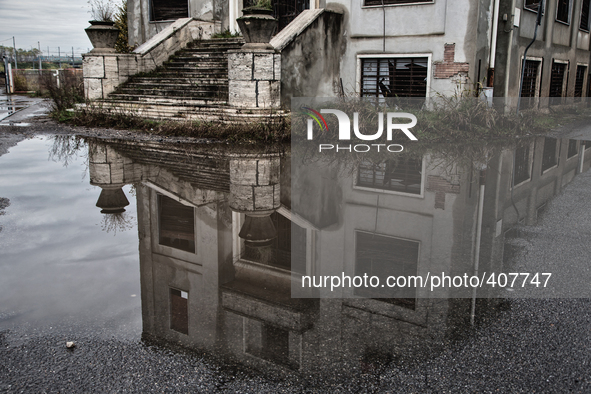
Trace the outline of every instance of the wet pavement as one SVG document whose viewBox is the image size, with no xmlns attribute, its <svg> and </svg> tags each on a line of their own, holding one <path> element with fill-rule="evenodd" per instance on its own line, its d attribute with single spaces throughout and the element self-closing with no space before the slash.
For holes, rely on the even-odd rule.
<svg viewBox="0 0 591 394">
<path fill-rule="evenodd" d="M 30 124 L 31 118 L 45 115 L 47 111 L 47 100 L 40 98 L 15 95 L 6 95 L 3 89 L 0 92 L 0 126 L 29 126 Z"/>
<path fill-rule="evenodd" d="M 364 254 L 344 253 L 361 261 L 367 254 L 379 254 L 380 237 L 405 237 L 401 245 L 413 249 L 409 240 L 420 241 L 418 267 L 434 263 L 455 267 L 472 266 L 473 230 L 478 205 L 469 170 L 453 172 L 450 185 L 439 179 L 449 176 L 429 166 L 406 169 L 407 181 L 389 182 L 391 188 L 405 188 L 407 195 L 381 190 L 356 189 L 346 185 L 367 180 L 345 178 L 337 185 L 343 191 L 330 196 L 342 210 L 305 217 L 288 214 L 300 210 L 287 199 L 290 181 L 283 176 L 290 167 L 282 153 L 247 149 L 87 138 L 62 135 L 33 137 L 20 142 L 0 158 L 0 278 L 0 392 L 415 392 L 419 393 L 496 392 L 591 392 L 591 305 L 588 298 L 556 299 L 521 299 L 517 296 L 536 297 L 535 289 L 505 291 L 506 297 L 438 299 L 401 297 L 388 299 L 317 298 L 291 299 L 290 274 L 333 265 L 340 257 L 334 252 L 357 244 Z M 489 167 L 503 170 L 487 177 L 480 269 L 498 267 L 515 272 L 585 266 L 591 254 L 591 192 L 590 150 L 577 141 L 570 150 L 568 138 L 556 143 L 541 137 L 531 141 L 531 178 L 518 185 L 503 169 L 515 154 L 506 148 L 492 148 Z M 264 215 L 270 216 L 276 241 L 243 235 L 247 220 L 256 227 Z M 416 233 L 401 234 L 400 218 L 379 222 L 377 212 L 381 210 L 389 215 L 409 215 L 405 223 L 419 223 Z M 309 249 L 311 233 L 323 247 L 312 261 L 308 249 L 298 254 L 297 242 Z M 552 163 L 543 146 L 560 146 L 555 166 L 540 170 Z M 432 178 L 417 190 L 413 170 L 420 177 L 439 177 L 436 190 Z M 290 265 L 285 265 L 285 239 L 294 239 Z M 340 232 L 358 237 L 350 245 L 339 243 Z M 433 220 L 433 233 L 425 233 L 424 219 Z M 259 193 L 256 205 L 242 186 Z M 363 234 L 373 230 L 373 243 L 364 244 Z M 426 195 L 418 207 L 415 191 Z M 386 174 L 395 180 L 396 166 Z M 76 343 L 74 349 L 66 349 L 67 340 Z M 514 194 L 504 187 L 513 181 Z M 256 184 L 248 183 L 255 172 Z"/>
</svg>

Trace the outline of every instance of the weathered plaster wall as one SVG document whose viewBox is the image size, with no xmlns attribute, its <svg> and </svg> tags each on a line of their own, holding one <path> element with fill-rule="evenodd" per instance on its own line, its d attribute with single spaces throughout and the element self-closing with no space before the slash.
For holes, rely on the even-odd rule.
<svg viewBox="0 0 591 394">
<path fill-rule="evenodd" d="M 464 73 L 448 78 L 434 78 L 434 64 L 445 62 L 445 44 L 456 44 L 454 63 L 468 63 L 470 81 L 476 79 L 477 73 L 474 65 L 478 49 L 482 50 L 479 56 L 484 58 L 484 54 L 489 45 L 486 39 L 475 40 L 475 37 L 488 34 L 478 23 L 479 13 L 486 13 L 486 10 L 480 11 L 479 0 L 458 1 L 440 0 L 430 3 L 407 5 L 368 7 L 363 6 L 363 0 L 339 0 L 329 4 L 340 4 L 347 10 L 343 35 L 347 41 L 347 48 L 340 65 L 345 95 L 354 96 L 359 94 L 360 68 L 359 55 L 389 55 L 430 56 L 431 60 L 429 79 L 429 97 L 438 94 L 451 95 L 459 88 L 463 88 L 467 78 Z"/>
<path fill-rule="evenodd" d="M 339 68 L 346 45 L 343 36 L 343 14 L 338 12 L 330 12 L 326 11 L 314 21 L 303 33 L 298 36 L 285 48 L 281 52 L 281 105 L 289 109 L 291 102 L 291 97 L 330 97 L 339 95 L 340 89 L 340 72 Z"/>
<path fill-rule="evenodd" d="M 128 0 L 128 38 L 130 46 L 136 46 L 142 44 L 172 24 L 175 20 L 167 21 L 151 21 L 150 12 L 150 0 Z M 216 22 L 221 23 L 223 19 L 227 19 L 227 3 L 223 0 L 189 0 L 189 15 L 186 17 L 192 17 L 198 20 Z"/>
</svg>

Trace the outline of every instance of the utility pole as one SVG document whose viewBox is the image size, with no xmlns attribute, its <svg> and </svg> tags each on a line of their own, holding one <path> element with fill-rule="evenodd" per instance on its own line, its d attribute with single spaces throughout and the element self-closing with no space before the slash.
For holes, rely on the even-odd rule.
<svg viewBox="0 0 591 394">
<path fill-rule="evenodd" d="M 76 67 L 75 66 L 74 53 L 74 47 L 72 47 L 72 68 Z"/>
<path fill-rule="evenodd" d="M 61 69 L 61 56 L 60 47 L 58 47 L 58 57 L 59 69 Z"/>
<path fill-rule="evenodd" d="M 17 52 L 15 42 L 15 38 L 13 35 L 13 45 L 15 60 L 15 69 L 19 68 L 18 67 L 17 62 Z"/>
<path fill-rule="evenodd" d="M 42 73 L 41 69 L 42 71 L 42 60 L 40 47 L 40 43 L 38 40 L 38 46 L 39 52 L 38 57 L 39 55 L 39 72 L 40 74 Z"/>
</svg>

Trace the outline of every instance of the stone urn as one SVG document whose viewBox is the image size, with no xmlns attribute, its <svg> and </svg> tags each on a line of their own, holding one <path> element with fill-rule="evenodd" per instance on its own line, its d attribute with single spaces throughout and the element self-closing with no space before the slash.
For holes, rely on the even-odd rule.
<svg viewBox="0 0 591 394">
<path fill-rule="evenodd" d="M 125 212 L 125 207 L 130 204 L 124 193 L 120 185 L 112 185 L 110 186 L 103 186 L 101 193 L 98 200 L 96 204 L 97 207 L 101 208 L 101 213 L 106 214 L 116 214 Z"/>
<path fill-rule="evenodd" d="M 277 29 L 277 20 L 272 16 L 273 12 L 272 10 L 266 8 L 254 7 L 247 7 L 242 10 L 243 16 L 236 19 L 246 44 L 242 49 L 252 49 L 256 48 L 263 49 L 272 49 L 273 47 L 269 43 L 272 37 L 275 33 Z"/>
<path fill-rule="evenodd" d="M 119 29 L 114 26 L 114 22 L 110 21 L 88 21 L 92 25 L 84 30 L 89 38 L 94 48 L 89 52 L 94 53 L 115 53 L 115 46 L 119 33 Z"/>
</svg>

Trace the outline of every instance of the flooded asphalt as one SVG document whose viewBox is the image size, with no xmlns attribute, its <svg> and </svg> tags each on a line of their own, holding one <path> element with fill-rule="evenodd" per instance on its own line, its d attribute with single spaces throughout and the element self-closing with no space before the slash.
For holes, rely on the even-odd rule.
<svg viewBox="0 0 591 394">
<path fill-rule="evenodd" d="M 0 129 L 0 142 L 9 153 L 0 157 L 3 185 L 0 190 L 0 224 L 4 224 L 0 268 L 5 270 L 0 294 L 5 300 L 0 307 L 0 393 L 89 392 L 250 392 L 254 393 L 349 392 L 435 393 L 591 392 L 591 303 L 589 299 L 508 299 L 491 307 L 479 318 L 475 328 L 469 328 L 462 335 L 445 339 L 442 347 L 416 344 L 411 357 L 379 358 L 363 370 L 355 370 L 356 363 L 334 358 L 334 354 L 313 349 L 319 369 L 326 368 L 331 374 L 300 373 L 274 368 L 254 368 L 208 351 L 192 350 L 144 334 L 150 331 L 145 314 L 140 311 L 137 227 L 134 215 L 136 209 L 131 188 L 123 188 L 131 203 L 126 209 L 132 216 L 133 227 L 115 234 L 96 228 L 101 226 L 101 216 L 94 204 L 100 190 L 90 184 L 85 166 L 87 151 L 82 150 L 78 158 L 72 156 L 66 168 L 62 159 L 48 161 L 48 153 L 41 157 L 39 151 L 51 152 L 52 140 L 47 136 L 30 138 L 36 133 L 6 132 Z M 515 270 L 536 267 L 542 260 L 565 266 L 574 261 L 591 261 L 591 170 L 575 177 L 548 205 L 536 224 L 520 226 L 520 237 L 514 258 Z M 33 195 L 39 189 L 46 190 L 46 200 L 65 200 L 67 208 L 56 225 L 46 213 L 50 205 Z M 12 233 L 14 213 L 26 211 L 34 206 L 35 223 L 17 222 L 24 233 Z M 6 178 L 26 172 L 37 175 L 40 188 Z M 67 253 L 68 249 L 77 250 L 77 236 L 96 239 L 83 255 Z M 8 184 L 28 199 L 25 205 L 19 197 L 9 202 Z M 96 262 L 94 248 L 102 248 L 106 257 Z M 48 232 L 62 234 L 49 240 L 42 235 Z M 44 232 L 34 233 L 40 222 L 45 226 Z M 57 258 L 44 259 L 43 251 Z M 59 133 L 60 126 L 52 125 L 53 132 Z M 72 349 L 66 347 L 67 341 L 75 342 Z M 21 158 L 32 163 L 23 167 Z M 44 271 L 50 264 L 59 268 Z M 368 333 L 357 332 L 361 338 Z M 76 199 L 68 200 L 75 193 Z"/>
</svg>

